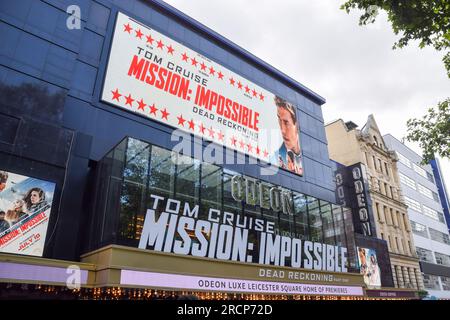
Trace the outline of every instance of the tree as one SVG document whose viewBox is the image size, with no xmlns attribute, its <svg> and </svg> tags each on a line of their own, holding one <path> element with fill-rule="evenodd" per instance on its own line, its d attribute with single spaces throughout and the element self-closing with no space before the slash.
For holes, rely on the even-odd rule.
<svg viewBox="0 0 450 320">
<path fill-rule="evenodd" d="M 415 119 L 411 119 L 407 121 L 408 134 L 406 138 L 410 141 L 418 142 L 423 151 L 423 165 L 434 159 L 434 154 L 437 154 L 442 157 L 450 158 L 450 98 L 438 104 L 437 111 L 433 108 L 429 108 L 428 112 L 422 120 Z"/>
<path fill-rule="evenodd" d="M 450 79 L 450 0 L 348 0 L 340 7 L 348 13 L 352 10 L 357 9 L 364 11 L 359 20 L 359 25 L 366 25 L 375 21 L 380 10 L 386 11 L 395 34 L 401 33 L 400 39 L 394 44 L 393 49 L 402 48 L 408 45 L 410 41 L 415 40 L 419 41 L 419 47 L 432 46 L 438 51 L 444 51 L 443 62 Z M 407 122 L 408 133 L 406 138 L 410 141 L 419 142 L 423 150 L 424 163 L 434 158 L 434 153 L 438 154 L 443 157 L 449 157 L 449 141 L 450 137 L 449 122 L 449 99 L 439 103 L 437 107 L 428 109 L 428 114 L 424 115 L 423 120 L 411 119 Z"/>
</svg>

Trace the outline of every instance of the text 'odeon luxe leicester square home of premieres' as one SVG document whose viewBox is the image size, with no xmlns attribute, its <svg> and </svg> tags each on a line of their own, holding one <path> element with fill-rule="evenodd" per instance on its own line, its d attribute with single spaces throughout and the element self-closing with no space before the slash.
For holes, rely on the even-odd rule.
<svg viewBox="0 0 450 320">
<path fill-rule="evenodd" d="M 80 10 L 80 28 L 68 28 L 65 1 L 13 1 L 0 3 L 1 32 L 3 41 L 0 71 L 0 115 L 3 126 L 0 138 L 0 157 L 2 186 L 0 208 L 5 214 L 0 235 L 0 275 L 3 295 L 75 294 L 82 298 L 140 298 L 167 297 L 190 293 L 202 298 L 361 298 L 364 294 L 364 281 L 358 270 L 352 216 L 348 209 L 336 204 L 333 172 L 328 154 L 321 107 L 325 99 L 221 36 L 160 1 L 99 1 L 72 1 Z M 75 270 L 82 289 L 70 290 L 67 270 Z"/>
</svg>

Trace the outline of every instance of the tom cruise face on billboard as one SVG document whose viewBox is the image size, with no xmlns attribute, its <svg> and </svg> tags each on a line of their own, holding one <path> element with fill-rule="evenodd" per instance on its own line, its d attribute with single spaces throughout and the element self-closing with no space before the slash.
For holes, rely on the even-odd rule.
<svg viewBox="0 0 450 320">
<path fill-rule="evenodd" d="M 295 107 L 282 98 L 275 96 L 274 100 L 277 107 L 277 116 L 280 129 L 283 140 L 283 143 L 278 151 L 277 157 L 277 162 L 280 167 L 300 175 L 303 175 L 303 167 L 302 160 L 299 137 L 299 126 L 297 117 Z"/>
</svg>

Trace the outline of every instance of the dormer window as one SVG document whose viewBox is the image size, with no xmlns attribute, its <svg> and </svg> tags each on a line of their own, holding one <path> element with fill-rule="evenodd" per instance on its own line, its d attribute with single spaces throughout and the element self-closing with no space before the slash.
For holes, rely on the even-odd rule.
<svg viewBox="0 0 450 320">
<path fill-rule="evenodd" d="M 374 138 L 375 145 L 379 146 L 378 143 L 378 141 L 376 137 L 377 136 L 373 136 L 373 140 Z"/>
</svg>

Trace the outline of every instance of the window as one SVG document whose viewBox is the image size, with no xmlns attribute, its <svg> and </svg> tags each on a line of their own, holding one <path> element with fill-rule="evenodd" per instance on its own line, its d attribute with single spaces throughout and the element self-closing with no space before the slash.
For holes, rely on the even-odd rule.
<svg viewBox="0 0 450 320">
<path fill-rule="evenodd" d="M 431 228 L 429 228 L 430 234 L 431 239 L 445 244 L 450 244 L 450 242 L 449 235 L 436 230 Z"/>
<path fill-rule="evenodd" d="M 410 160 L 401 154 L 402 153 L 397 152 L 398 157 L 400 162 L 406 166 L 410 168 L 412 168 Z"/>
<path fill-rule="evenodd" d="M 438 194 L 434 192 L 432 192 L 433 199 L 437 202 L 441 202 L 440 201 Z"/>
<path fill-rule="evenodd" d="M 433 199 L 432 191 L 420 184 L 418 184 L 418 189 L 420 193 L 431 199 Z"/>
<path fill-rule="evenodd" d="M 380 159 L 378 159 L 378 166 L 380 171 L 383 172 L 383 170 L 382 163 Z"/>
<path fill-rule="evenodd" d="M 436 290 L 440 290 L 439 281 L 438 277 L 433 275 L 431 275 L 423 274 L 423 279 L 425 288 L 427 289 Z"/>
<path fill-rule="evenodd" d="M 403 252 L 402 248 L 401 247 L 397 236 L 396 238 L 395 236 L 395 240 L 398 252 Z"/>
<path fill-rule="evenodd" d="M 378 141 L 376 137 L 377 136 L 373 136 L 373 138 L 376 146 L 377 145 L 378 147 Z"/>
<path fill-rule="evenodd" d="M 450 277 L 446 277 L 442 276 L 441 277 L 442 286 L 443 290 L 448 291 L 450 291 Z"/>
<path fill-rule="evenodd" d="M 386 196 L 391 197 L 389 194 L 389 189 L 387 183 L 384 183 L 384 187 L 385 193 Z"/>
<path fill-rule="evenodd" d="M 433 256 L 432 251 L 418 247 L 416 247 L 416 251 L 418 256 L 420 260 L 425 262 L 434 263 L 433 258 Z"/>
<path fill-rule="evenodd" d="M 421 209 L 420 203 L 410 198 L 405 196 L 405 201 L 408 206 L 412 209 L 419 212 L 422 212 Z"/>
<path fill-rule="evenodd" d="M 414 180 L 399 172 L 399 174 L 400 182 L 405 185 L 415 190 L 417 190 L 416 185 Z"/>
<path fill-rule="evenodd" d="M 445 220 L 443 214 L 424 205 L 423 206 L 423 211 L 424 215 L 425 215 L 435 220 L 439 221 L 443 223 L 445 223 Z"/>
<path fill-rule="evenodd" d="M 384 165 L 385 167 L 385 171 L 386 175 L 390 176 L 389 175 L 389 172 L 387 163 L 385 161 Z"/>
<path fill-rule="evenodd" d="M 391 251 L 392 251 L 392 246 L 391 237 L 392 236 L 388 235 L 388 250 Z"/>
<path fill-rule="evenodd" d="M 412 232 L 417 235 L 428 238 L 427 229 L 426 231 L 426 226 L 422 224 L 418 223 L 414 221 L 411 221 L 411 224 Z"/>
<path fill-rule="evenodd" d="M 394 214 L 394 212 L 393 208 L 388 209 L 390 210 L 390 214 L 391 218 L 392 221 L 395 226 L 398 226 L 398 222 Z"/>
<path fill-rule="evenodd" d="M 450 266 L 450 256 L 448 255 L 437 252 L 435 252 L 436 262 L 438 264 L 443 265 Z"/>
<path fill-rule="evenodd" d="M 409 231 L 407 218 L 406 214 L 403 213 L 402 215 L 403 217 L 403 222 L 405 230 Z"/>
<path fill-rule="evenodd" d="M 422 177 L 427 178 L 426 171 L 424 169 L 417 165 L 413 163 L 413 167 L 415 172 L 422 176 Z"/>
<path fill-rule="evenodd" d="M 428 180 L 433 183 L 435 183 L 434 180 L 433 174 L 432 174 L 427 171 L 426 173 L 427 175 Z"/>
<path fill-rule="evenodd" d="M 373 156 L 374 169 L 377 170 L 377 168 L 375 156 Z"/>
</svg>

